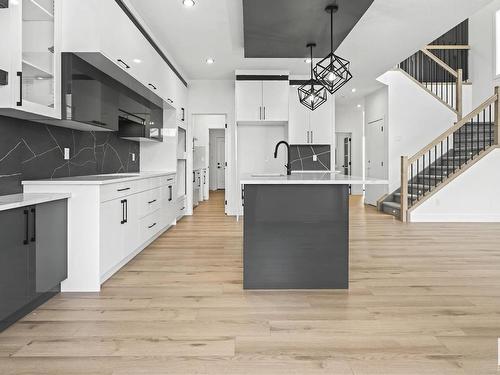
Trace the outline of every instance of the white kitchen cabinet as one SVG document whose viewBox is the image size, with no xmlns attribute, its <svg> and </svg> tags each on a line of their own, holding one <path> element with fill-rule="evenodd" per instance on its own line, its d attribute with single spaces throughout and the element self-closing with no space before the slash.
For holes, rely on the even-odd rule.
<svg viewBox="0 0 500 375">
<path fill-rule="evenodd" d="M 334 100 L 330 95 L 328 101 L 314 111 L 310 110 L 299 102 L 296 87 L 290 87 L 289 93 L 290 97 L 289 110 L 290 116 L 288 126 L 288 139 L 290 144 L 316 144 L 331 145 L 333 141 L 334 127 Z"/>
<path fill-rule="evenodd" d="M 100 290 L 100 285 L 115 273 L 174 223 L 178 213 L 178 208 L 174 202 L 175 192 L 175 173 L 160 173 L 130 178 L 118 183 L 109 182 L 104 184 L 102 180 L 65 179 L 48 181 L 34 181 L 24 182 L 25 193 L 60 192 L 70 193 L 68 239 L 68 277 L 61 285 L 62 291 L 73 292 L 95 292 Z"/>
<path fill-rule="evenodd" d="M 263 121 L 284 122 L 288 121 L 288 115 L 289 103 L 288 92 L 289 80 L 268 80 L 264 81 L 252 80 L 236 80 L 236 114 L 238 122 L 256 122 Z"/>
<path fill-rule="evenodd" d="M 0 70 L 7 73 L 7 80 L 0 85 L 0 114 L 27 119 L 40 119 L 44 118 L 61 119 L 60 99 L 61 69 L 60 47 L 61 43 L 61 6 L 62 0 L 40 0 L 36 2 L 28 0 L 10 0 L 7 8 L 0 8 L 0 35 L 5 36 L 0 39 Z"/>
<path fill-rule="evenodd" d="M 288 95 L 289 85 L 289 80 L 284 80 L 280 81 L 262 81 L 263 87 L 262 93 L 263 101 L 263 116 L 264 120 L 273 121 L 281 121 L 286 122 L 289 118 L 289 99 Z"/>
<path fill-rule="evenodd" d="M 175 106 L 176 86 L 176 75 L 114 0 L 63 0 L 63 20 L 62 25 L 63 35 L 62 52 L 99 52 L 136 79 L 170 105 Z"/>
</svg>

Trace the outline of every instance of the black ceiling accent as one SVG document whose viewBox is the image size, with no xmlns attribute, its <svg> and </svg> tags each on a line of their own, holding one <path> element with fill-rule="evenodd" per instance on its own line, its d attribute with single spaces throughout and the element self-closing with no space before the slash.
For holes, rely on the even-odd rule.
<svg viewBox="0 0 500 375">
<path fill-rule="evenodd" d="M 314 52 L 316 57 L 325 57 L 330 51 L 330 21 L 325 15 L 324 9 L 327 5 L 331 4 L 333 0 L 243 0 L 244 36 L 244 53 L 246 58 L 301 58 L 305 56 L 303 46 L 310 41 L 315 41 L 318 46 Z M 334 48 L 338 47 L 370 6 L 374 0 L 335 0 L 340 9 L 336 17 Z"/>
<path fill-rule="evenodd" d="M 140 23 L 135 17 L 122 0 L 115 0 L 115 1 L 143 35 L 148 41 L 151 45 L 161 57 L 173 71 L 185 86 L 187 87 L 187 83 L 185 80 L 170 61 L 167 57 Z"/>
<path fill-rule="evenodd" d="M 0 0 L 0 8 L 8 8 L 9 2 L 9 0 Z"/>
<path fill-rule="evenodd" d="M 285 81 L 289 79 L 288 75 L 237 75 L 236 78 L 237 81 Z"/>
</svg>

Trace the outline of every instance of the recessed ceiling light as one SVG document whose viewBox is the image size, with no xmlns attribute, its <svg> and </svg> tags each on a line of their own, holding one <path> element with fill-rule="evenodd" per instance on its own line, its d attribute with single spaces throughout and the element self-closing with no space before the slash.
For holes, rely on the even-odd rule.
<svg viewBox="0 0 500 375">
<path fill-rule="evenodd" d="M 311 62 L 311 57 L 310 59 L 309 57 L 304 60 L 304 61 L 306 64 L 310 64 Z"/>
<path fill-rule="evenodd" d="M 183 5 L 186 7 L 193 7 L 195 5 L 195 1 L 193 0 L 183 0 Z"/>
<path fill-rule="evenodd" d="M 135 58 L 134 60 L 133 58 L 133 62 L 138 64 L 142 62 L 142 60 L 141 59 Z"/>
<path fill-rule="evenodd" d="M 359 104 L 358 103 L 357 108 L 361 108 L 362 106 L 363 105 Z"/>
<path fill-rule="evenodd" d="M 352 88 L 351 92 L 352 90 L 352 93 L 354 93 L 358 90 L 356 88 Z"/>
<path fill-rule="evenodd" d="M 207 58 L 206 60 L 206 64 L 209 64 L 210 65 L 215 63 L 215 59 L 213 58 Z"/>
</svg>

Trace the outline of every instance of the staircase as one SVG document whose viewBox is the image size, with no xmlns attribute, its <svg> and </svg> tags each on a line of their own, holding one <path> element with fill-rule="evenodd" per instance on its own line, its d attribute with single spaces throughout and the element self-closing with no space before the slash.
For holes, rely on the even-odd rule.
<svg viewBox="0 0 500 375">
<path fill-rule="evenodd" d="M 382 198 L 378 205 L 380 211 L 397 217 L 406 222 L 410 212 L 457 177 L 499 144 L 500 108 L 499 104 L 500 90 L 496 88 L 495 94 L 466 116 L 462 115 L 462 85 L 468 77 L 468 66 L 467 59 L 469 47 L 467 43 L 468 22 L 464 22 L 455 28 L 398 65 L 398 69 L 456 114 L 457 122 L 446 131 L 411 157 L 401 156 L 401 188 Z M 451 40 L 453 44 L 441 44 Z"/>
</svg>

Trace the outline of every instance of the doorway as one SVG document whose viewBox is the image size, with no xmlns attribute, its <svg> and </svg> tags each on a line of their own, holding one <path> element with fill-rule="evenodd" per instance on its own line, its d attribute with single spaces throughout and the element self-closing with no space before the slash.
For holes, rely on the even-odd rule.
<svg viewBox="0 0 500 375">
<path fill-rule="evenodd" d="M 384 117 L 376 120 L 371 121 L 366 124 L 365 134 L 366 140 L 365 150 L 366 164 L 366 178 L 384 179 L 388 179 L 387 142 L 387 135 Z M 387 192 L 387 186 L 383 185 L 366 185 L 365 192 L 365 203 L 376 206 L 379 199 L 383 197 Z"/>
<path fill-rule="evenodd" d="M 335 170 L 346 176 L 352 176 L 352 133 L 336 133 L 335 161 Z"/>
<path fill-rule="evenodd" d="M 211 191 L 220 190 L 225 190 L 226 157 L 225 156 L 225 133 L 224 129 L 209 129 L 209 150 L 210 166 L 209 187 Z"/>
</svg>

